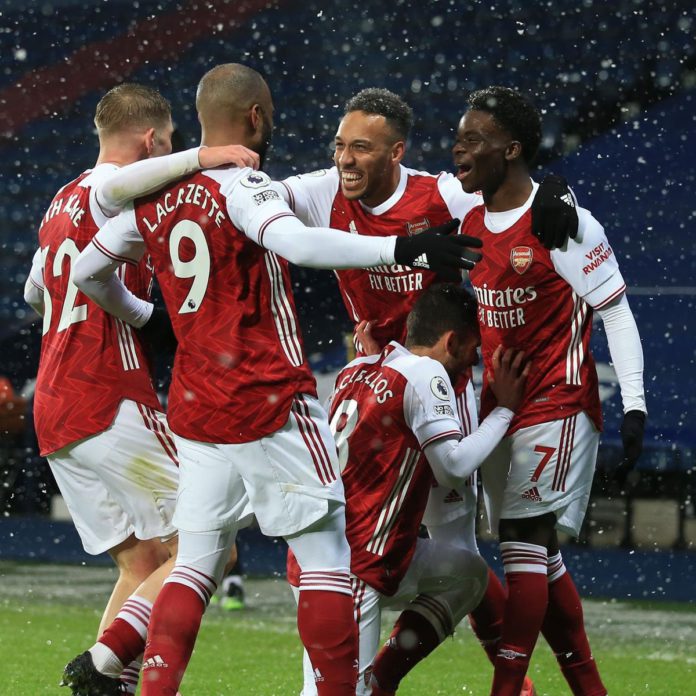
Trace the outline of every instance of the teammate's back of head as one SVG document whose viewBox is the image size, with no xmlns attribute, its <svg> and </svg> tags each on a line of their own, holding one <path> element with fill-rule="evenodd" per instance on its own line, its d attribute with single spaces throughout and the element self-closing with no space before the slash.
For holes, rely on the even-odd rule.
<svg viewBox="0 0 696 696">
<path fill-rule="evenodd" d="M 478 332 L 477 301 L 472 293 L 462 287 L 447 283 L 438 283 L 430 286 L 420 295 L 407 317 L 407 328 L 406 347 L 420 346 L 432 348 L 447 331 L 452 331 L 462 337 L 472 331 Z"/>
<path fill-rule="evenodd" d="M 200 81 L 197 89 L 196 104 L 200 119 L 204 126 L 210 125 L 216 122 L 232 122 L 242 117 L 255 104 L 264 104 L 270 97 L 270 90 L 263 77 L 256 70 L 241 64 L 230 63 L 219 65 L 207 72 Z"/>
<path fill-rule="evenodd" d="M 171 108 L 169 102 L 156 90 L 150 87 L 134 83 L 124 83 L 113 88 L 102 97 L 96 108 L 94 122 L 99 134 L 100 138 L 108 137 L 132 130 L 145 130 L 151 128 L 158 130 L 165 128 L 171 119 Z"/>
</svg>

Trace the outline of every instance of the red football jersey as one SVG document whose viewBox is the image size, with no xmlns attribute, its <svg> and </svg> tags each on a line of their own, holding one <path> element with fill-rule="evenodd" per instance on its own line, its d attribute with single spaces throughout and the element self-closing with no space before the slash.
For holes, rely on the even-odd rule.
<svg viewBox="0 0 696 696">
<path fill-rule="evenodd" d="M 482 354 L 485 367 L 481 406 L 482 419 L 493 409 L 495 400 L 486 378 L 497 345 L 523 349 L 532 366 L 523 402 L 511 424 L 510 431 L 586 411 L 597 427 L 601 430 L 601 416 L 596 369 L 589 349 L 593 307 L 599 308 L 624 292 L 625 286 L 614 255 L 601 226 L 585 209 L 579 209 L 579 232 L 577 240 L 570 240 L 565 249 L 546 250 L 531 232 L 531 203 L 537 186 L 523 208 L 501 213 L 490 213 L 482 206 L 476 207 L 464 221 L 462 232 L 483 239 L 483 258 L 469 274 L 478 301 L 482 343 Z"/>
<path fill-rule="evenodd" d="M 316 394 L 315 381 L 305 359 L 303 344 L 294 304 L 287 261 L 260 246 L 263 227 L 253 241 L 233 223 L 228 210 L 239 209 L 241 218 L 252 216 L 256 206 L 277 196 L 276 192 L 267 190 L 268 176 L 234 168 L 196 173 L 157 193 L 136 201 L 135 208 L 121 215 L 99 233 L 99 248 L 105 253 L 125 261 L 123 244 L 144 244 L 151 257 L 178 343 L 173 369 L 168 404 L 168 422 L 174 433 L 192 440 L 216 443 L 240 443 L 253 441 L 273 433 L 286 423 L 295 394 L 301 393 Z"/>
<path fill-rule="evenodd" d="M 291 207 L 307 225 L 330 227 L 355 234 L 380 237 L 391 235 L 406 236 L 416 234 L 429 227 L 440 225 L 455 217 L 461 219 L 481 201 L 480 196 L 463 192 L 460 183 L 449 174 L 433 175 L 402 167 L 400 180 L 396 190 L 388 200 L 374 208 L 368 208 L 358 200 L 350 201 L 342 194 L 337 169 L 325 170 L 289 178 L 282 182 L 287 189 Z M 398 265 L 336 271 L 340 290 L 349 316 L 357 323 L 363 320 L 373 321 L 372 334 L 381 348 L 392 339 L 404 343 L 406 331 L 406 318 L 421 291 L 436 281 L 436 276 L 433 272 Z"/>
<path fill-rule="evenodd" d="M 339 373 L 332 398 L 330 418 L 338 449 L 346 498 L 346 533 L 351 549 L 351 572 L 384 595 L 394 594 L 406 571 L 413 555 L 419 528 L 433 479 L 422 449 L 429 443 L 443 437 L 461 434 L 454 392 L 442 364 L 431 359 L 414 355 L 396 343 L 390 343 L 379 355 L 356 359 Z"/>
<path fill-rule="evenodd" d="M 63 187 L 53 199 L 39 229 L 39 240 L 43 263 L 44 305 L 43 335 L 34 402 L 35 427 L 42 455 L 47 455 L 69 444 L 103 431 L 112 424 L 121 400 L 128 399 L 162 410 L 150 378 L 149 366 L 137 333 L 128 325 L 107 314 L 80 292 L 72 282 L 72 264 L 99 229 L 89 202 L 91 189 L 114 170 L 114 165 L 100 165 Z M 133 293 L 144 300 L 149 298 L 153 274 L 145 257 L 141 262 L 123 270 L 122 280 Z"/>
</svg>

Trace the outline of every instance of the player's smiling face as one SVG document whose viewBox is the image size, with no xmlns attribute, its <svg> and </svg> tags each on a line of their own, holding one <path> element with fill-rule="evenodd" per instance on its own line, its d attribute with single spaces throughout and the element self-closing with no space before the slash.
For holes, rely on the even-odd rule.
<svg viewBox="0 0 696 696">
<path fill-rule="evenodd" d="M 383 116 L 359 111 L 354 111 L 345 115 L 341 121 L 335 137 L 334 162 L 339 171 L 342 193 L 350 200 L 359 199 L 369 207 L 375 207 L 389 198 L 395 190 L 399 180 L 399 164 L 403 155 L 404 143 L 396 138 L 395 133 Z"/>
<path fill-rule="evenodd" d="M 495 192 L 505 177 L 507 166 L 506 153 L 512 141 L 508 133 L 499 126 L 490 113 L 478 110 L 470 110 L 460 120 L 455 142 L 452 150 L 454 163 L 457 169 L 456 176 L 461 183 L 463 190 L 469 193 L 481 191 L 485 194 Z"/>
</svg>

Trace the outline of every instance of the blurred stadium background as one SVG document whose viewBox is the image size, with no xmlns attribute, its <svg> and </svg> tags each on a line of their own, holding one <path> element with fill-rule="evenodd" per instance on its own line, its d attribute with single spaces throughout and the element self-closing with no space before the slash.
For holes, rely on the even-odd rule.
<svg viewBox="0 0 696 696">
<path fill-rule="evenodd" d="M 47 466 L 37 455 L 31 424 L 31 389 L 38 362 L 41 327 L 21 296 L 35 246 L 38 223 L 57 188 L 94 163 L 98 147 L 91 123 L 96 103 L 105 91 L 123 79 L 152 84 L 170 100 L 178 129 L 186 146 L 196 145 L 195 86 L 205 71 L 221 62 L 245 62 L 266 75 L 276 104 L 276 135 L 266 168 L 276 178 L 330 165 L 330 144 L 346 98 L 365 86 L 384 86 L 404 96 L 415 109 L 416 120 L 406 164 L 431 171 L 448 170 L 453 134 L 469 90 L 499 83 L 531 92 L 545 116 L 540 168 L 566 175 L 580 199 L 604 225 L 621 262 L 644 343 L 649 414 L 645 454 L 624 496 L 610 474 L 619 460 L 620 403 L 603 336 L 595 335 L 606 420 L 594 496 L 586 529 L 569 562 L 585 594 L 692 600 L 696 536 L 695 484 L 696 412 L 696 195 L 696 13 L 693 2 L 653 0 L 442 1 L 268 2 L 257 0 L 203 2 L 4 0 L 0 14 L 0 173 L 0 558 L 69 562 L 86 561 L 70 523 L 57 521 L 56 489 Z M 346 359 L 344 336 L 350 328 L 331 274 L 294 268 L 296 292 L 308 352 L 323 383 Z M 248 572 L 264 574 L 282 567 L 283 548 L 252 533 L 242 540 Z M 165 389 L 166 361 L 159 366 Z"/>
</svg>

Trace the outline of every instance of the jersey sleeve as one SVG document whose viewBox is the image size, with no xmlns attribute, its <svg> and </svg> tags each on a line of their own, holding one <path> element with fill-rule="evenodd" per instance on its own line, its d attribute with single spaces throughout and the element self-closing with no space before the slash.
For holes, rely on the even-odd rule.
<svg viewBox="0 0 696 696">
<path fill-rule="evenodd" d="M 137 228 L 135 213 L 131 203 L 117 216 L 110 219 L 97 233 L 91 241 L 98 250 L 115 262 L 137 264 L 145 253 L 145 243 Z"/>
<path fill-rule="evenodd" d="M 266 229 L 271 223 L 286 217 L 292 218 L 296 217 L 289 206 L 277 190 L 277 183 L 272 182 L 269 176 L 261 171 L 256 171 L 250 168 L 246 168 L 239 171 L 236 175 L 232 175 L 222 182 L 220 190 L 226 199 L 228 213 L 233 224 L 259 245 L 263 247 L 263 236 Z"/>
<path fill-rule="evenodd" d="M 120 170 L 116 164 L 105 163 L 96 166 L 92 172 L 83 180 L 82 185 L 89 185 L 90 189 L 89 194 L 89 201 L 90 213 L 98 228 L 101 228 L 110 218 L 117 213 L 106 210 L 100 203 L 98 195 L 99 191 L 106 181 Z"/>
<path fill-rule="evenodd" d="M 564 278 L 577 294 L 581 297 L 593 308 L 599 309 L 621 295 L 627 289 L 619 268 L 618 262 L 601 225 L 586 209 L 578 208 L 579 226 L 578 235 L 575 240 L 570 240 L 565 248 L 555 249 L 550 252 L 552 262 L 559 275 Z"/>
<path fill-rule="evenodd" d="M 278 184 L 285 189 L 289 206 L 303 223 L 312 227 L 329 227 L 332 206 L 340 184 L 338 170 L 334 167 L 327 170 L 319 170 L 306 174 L 289 177 Z"/>
<path fill-rule="evenodd" d="M 483 200 L 481 195 L 477 193 L 468 193 L 463 190 L 460 182 L 456 177 L 449 173 L 442 172 L 438 178 L 438 189 L 447 206 L 450 213 L 453 218 L 457 218 L 463 221 L 467 214 L 474 208 L 482 204 Z"/>
<path fill-rule="evenodd" d="M 220 190 L 226 197 L 228 213 L 235 227 L 257 244 L 280 255 L 292 263 L 308 267 L 334 269 L 369 267 L 393 263 L 396 237 L 371 237 L 346 234 L 338 230 L 324 227 L 313 228 L 305 226 L 295 215 L 264 173 L 249 169 L 241 171 L 234 181 L 224 183 Z"/>
<path fill-rule="evenodd" d="M 404 413 L 406 422 L 418 440 L 422 448 L 439 439 L 447 437 L 462 438 L 461 425 L 458 418 L 454 391 L 449 378 L 442 365 L 438 362 L 429 358 L 424 358 L 418 361 L 418 367 L 409 374 L 404 396 Z"/>
</svg>

